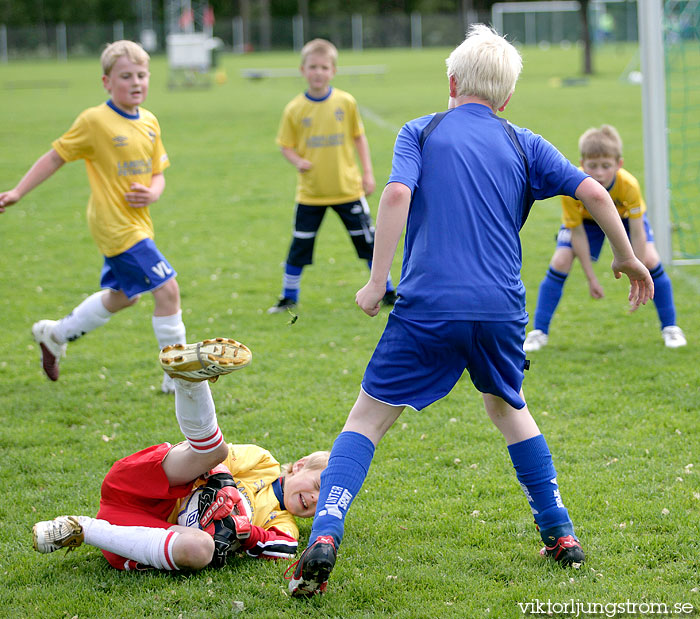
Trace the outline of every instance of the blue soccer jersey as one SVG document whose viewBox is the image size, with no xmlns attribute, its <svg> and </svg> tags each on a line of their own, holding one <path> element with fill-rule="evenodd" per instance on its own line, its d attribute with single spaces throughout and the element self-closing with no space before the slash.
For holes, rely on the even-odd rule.
<svg viewBox="0 0 700 619">
<path fill-rule="evenodd" d="M 412 199 L 407 222 L 402 270 L 396 313 L 407 318 L 430 320 L 475 320 L 500 321 L 519 320 L 526 316 L 524 286 L 520 278 L 522 257 L 519 233 L 523 218 L 528 188 L 528 175 L 522 158 L 500 119 L 485 105 L 466 104 L 449 111 L 421 146 L 421 134 L 433 115 L 413 120 L 404 125 L 396 140 L 390 182 L 400 182 L 412 190 Z M 587 175 L 569 162 L 546 140 L 528 130 L 511 125 L 528 161 L 530 192 L 533 199 L 544 199 L 560 194 L 572 196 Z"/>
</svg>

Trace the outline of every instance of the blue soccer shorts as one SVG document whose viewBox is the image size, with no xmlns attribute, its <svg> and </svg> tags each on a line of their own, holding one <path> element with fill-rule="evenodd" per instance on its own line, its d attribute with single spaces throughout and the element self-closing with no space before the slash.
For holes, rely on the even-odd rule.
<svg viewBox="0 0 700 619">
<path fill-rule="evenodd" d="M 390 405 L 407 406 L 420 410 L 447 395 L 458 381 L 466 368 L 477 390 L 500 397 L 516 409 L 521 409 L 526 405 L 520 394 L 527 359 L 522 347 L 528 319 L 504 322 L 470 321 L 420 321 L 401 317 L 391 311 L 384 332 L 365 371 L 361 387 L 370 397 Z"/>
<path fill-rule="evenodd" d="M 599 259 L 603 244 L 605 239 L 605 235 L 603 231 L 594 220 L 584 219 L 583 224 L 589 242 L 591 259 L 595 262 Z M 556 247 L 560 247 L 572 249 L 571 240 L 571 230 L 562 225 L 558 231 Z M 643 221 L 647 242 L 654 242 L 654 235 L 645 212 L 643 215 Z M 629 238 L 629 218 L 622 218 L 622 222 Z"/>
<path fill-rule="evenodd" d="M 105 257 L 101 275 L 100 287 L 123 292 L 130 299 L 143 293 L 155 290 L 177 275 L 172 267 L 158 249 L 152 239 L 146 238 L 122 253 L 112 257 Z"/>
</svg>

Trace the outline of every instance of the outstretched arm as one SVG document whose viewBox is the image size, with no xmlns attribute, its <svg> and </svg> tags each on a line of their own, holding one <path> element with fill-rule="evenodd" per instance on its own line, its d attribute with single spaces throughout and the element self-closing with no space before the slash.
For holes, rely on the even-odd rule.
<svg viewBox="0 0 700 619">
<path fill-rule="evenodd" d="M 589 177 L 581 182 L 577 188 L 575 197 L 583 202 L 586 208 L 603 230 L 610 243 L 614 256 L 612 267 L 615 277 L 619 279 L 622 273 L 626 274 L 630 281 L 630 289 L 629 298 L 631 306 L 635 308 L 654 297 L 654 285 L 648 270 L 640 260 L 635 256 L 621 220 L 607 191 L 596 181 Z"/>
<path fill-rule="evenodd" d="M 356 302 L 361 309 L 370 316 L 374 316 L 379 312 L 381 300 L 386 291 L 386 283 L 396 249 L 407 219 L 411 196 L 411 190 L 407 186 L 397 182 L 392 182 L 385 187 L 380 200 L 376 223 L 372 268 L 369 281 L 356 295 Z"/>
<path fill-rule="evenodd" d="M 48 178 L 62 166 L 65 162 L 54 149 L 51 149 L 36 161 L 20 181 L 14 189 L 0 193 L 0 213 L 4 212 L 6 207 L 16 203 L 25 195 Z"/>
</svg>

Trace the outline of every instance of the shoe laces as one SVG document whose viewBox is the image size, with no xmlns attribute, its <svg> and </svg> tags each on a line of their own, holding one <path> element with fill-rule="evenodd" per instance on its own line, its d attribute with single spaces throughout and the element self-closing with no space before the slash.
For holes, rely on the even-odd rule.
<svg viewBox="0 0 700 619">
<path fill-rule="evenodd" d="M 284 579 L 287 580 L 291 580 L 293 576 L 294 572 L 290 573 L 289 575 L 290 570 L 293 570 L 298 564 L 300 560 L 301 559 L 299 559 L 294 562 L 290 564 L 284 573 Z"/>
</svg>

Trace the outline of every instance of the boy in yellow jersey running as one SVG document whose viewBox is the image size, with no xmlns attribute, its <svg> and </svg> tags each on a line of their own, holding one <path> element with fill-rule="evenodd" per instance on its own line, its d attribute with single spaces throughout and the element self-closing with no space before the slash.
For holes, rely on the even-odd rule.
<svg viewBox="0 0 700 619">
<path fill-rule="evenodd" d="M 676 314 L 671 281 L 664 269 L 654 243 L 654 236 L 646 215 L 646 208 L 637 179 L 623 167 L 622 140 L 616 129 L 610 125 L 589 129 L 580 137 L 579 144 L 582 170 L 596 180 L 609 192 L 624 225 L 636 256 L 650 271 L 654 284 L 654 301 L 665 346 L 669 348 L 678 348 L 688 344 L 683 331 L 676 323 Z M 591 264 L 597 262 L 606 236 L 580 200 L 566 196 L 562 196 L 562 224 L 558 233 L 556 248 L 545 276 L 540 285 L 534 320 L 534 329 L 528 333 L 523 346 L 525 352 L 536 351 L 547 345 L 550 323 L 562 296 L 565 283 L 574 261 L 578 257 L 588 282 L 591 298 L 602 298 L 604 293 Z"/>
<path fill-rule="evenodd" d="M 101 57 L 103 86 L 111 96 L 107 102 L 82 112 L 67 132 L 52 143 L 52 148 L 35 162 L 14 189 L 0 193 L 0 213 L 48 178 L 68 161 L 85 159 L 91 194 L 87 208 L 88 227 L 104 258 L 99 292 L 92 294 L 60 321 L 41 320 L 33 325 L 32 332 L 41 350 L 43 368 L 48 378 L 56 382 L 59 376 L 59 363 L 68 343 L 103 325 L 117 312 L 136 303 L 143 292 L 152 292 L 155 304 L 152 323 L 159 347 L 185 343 L 186 333 L 181 314 L 179 290 L 174 270 L 155 245 L 153 226 L 148 207 L 159 199 L 165 187 L 164 171 L 170 164 L 162 142 L 159 123 L 153 114 L 140 106 L 147 96 L 149 84 L 149 55 L 136 43 L 123 40 L 108 44 Z M 165 373 L 161 389 L 166 393 L 174 393 L 174 383 Z"/>
<path fill-rule="evenodd" d="M 268 309 L 268 313 L 285 312 L 298 304 L 301 275 L 304 266 L 312 264 L 315 239 L 326 211 L 330 207 L 339 215 L 349 234 L 359 258 L 367 261 L 371 268 L 374 242 L 374 227 L 365 197 L 373 192 L 376 187 L 368 143 L 355 99 L 348 93 L 331 86 L 330 82 L 335 74 L 338 52 L 333 44 L 323 39 L 313 39 L 302 48 L 300 71 L 308 83 L 308 90 L 294 98 L 285 108 L 276 139 L 283 155 L 298 170 L 295 217 L 292 240 L 285 266 L 281 296 L 276 304 Z M 389 276 L 383 301 L 387 305 L 393 305 L 397 297 Z M 356 164 L 355 151 L 362 167 L 362 175 Z"/>
</svg>

